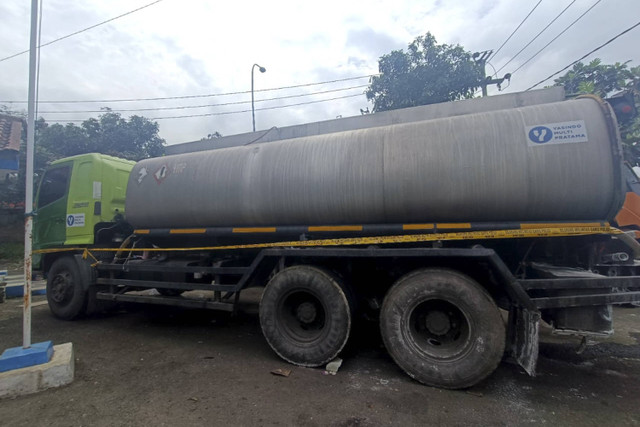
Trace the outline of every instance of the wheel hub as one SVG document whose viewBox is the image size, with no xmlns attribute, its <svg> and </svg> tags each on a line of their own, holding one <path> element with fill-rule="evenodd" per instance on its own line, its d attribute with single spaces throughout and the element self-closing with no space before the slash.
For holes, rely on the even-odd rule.
<svg viewBox="0 0 640 427">
<path fill-rule="evenodd" d="M 445 313 L 441 311 L 433 311 L 428 313 L 425 319 L 425 325 L 428 331 L 435 335 L 444 335 L 448 333 L 451 328 L 451 322 L 449 316 Z"/>
<path fill-rule="evenodd" d="M 446 300 L 433 298 L 422 302 L 412 309 L 408 319 L 410 338 L 417 348 L 429 357 L 434 357 L 442 360 L 455 358 L 464 353 L 469 347 L 470 325 L 465 315 L 459 307 Z"/>
<path fill-rule="evenodd" d="M 317 311 L 313 303 L 309 302 L 304 302 L 299 304 L 296 310 L 296 315 L 299 320 L 303 323 L 308 324 L 312 323 L 316 319 Z"/>
<path fill-rule="evenodd" d="M 71 285 L 67 277 L 59 273 L 53 280 L 52 287 L 52 296 L 53 300 L 59 303 L 64 302 L 67 298 L 71 290 Z"/>
</svg>

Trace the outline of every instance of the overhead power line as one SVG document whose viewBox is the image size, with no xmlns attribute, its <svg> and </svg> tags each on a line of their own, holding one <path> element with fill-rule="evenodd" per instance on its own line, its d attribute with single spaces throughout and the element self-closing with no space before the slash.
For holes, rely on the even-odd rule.
<svg viewBox="0 0 640 427">
<path fill-rule="evenodd" d="M 546 78 L 540 81 L 534 85 L 526 89 L 526 91 L 530 90 L 534 88 L 557 75 L 558 74 L 566 70 L 575 64 L 581 61 L 587 57 L 592 54 L 616 40 L 618 38 L 632 30 L 640 25 L 640 21 L 635 24 L 612 38 L 606 42 L 571 63 L 560 70 L 552 74 Z"/>
<path fill-rule="evenodd" d="M 560 33 L 530 57 L 515 70 L 511 73 L 512 75 L 523 67 L 556 40 L 561 36 L 577 22 L 597 5 L 602 0 L 598 0 L 588 9 L 568 26 Z"/>
<path fill-rule="evenodd" d="M 350 98 L 358 96 L 362 96 L 362 94 L 355 94 L 351 95 L 348 95 L 320 100 L 303 102 L 299 103 L 277 106 L 258 108 L 254 111 L 262 111 L 287 108 L 296 106 L 300 106 L 343 99 Z M 171 116 L 148 118 L 148 120 L 158 120 L 173 119 L 197 117 L 218 116 L 235 114 L 251 112 L 251 109 L 244 110 L 199 114 L 175 116 Z M 73 122 L 82 122 L 85 121 L 81 119 L 65 120 L 45 120 L 49 122 L 62 122 L 66 123 Z"/>
<path fill-rule="evenodd" d="M 297 106 L 307 105 L 312 104 L 337 100 L 350 98 L 358 96 L 362 96 L 364 94 L 353 94 L 339 97 L 335 97 L 321 100 L 311 101 L 285 105 L 279 106 L 256 108 L 255 111 L 261 111 L 287 108 Z M 154 120 L 173 119 L 177 118 L 198 117 L 213 116 L 234 114 L 250 112 L 252 110 L 246 109 L 248 110 L 235 111 L 229 112 L 211 113 L 195 115 L 176 116 L 172 116 L 151 118 L 150 120 Z"/>
<path fill-rule="evenodd" d="M 189 99 L 225 96 L 252 93 L 248 90 L 246 91 L 242 91 L 222 93 L 213 94 L 189 95 L 165 97 L 145 98 L 110 99 L 94 100 L 67 100 L 37 101 L 41 104 L 62 104 L 85 103 L 101 103 L 122 102 L 145 101 L 170 100 L 175 99 Z M 363 76 L 353 77 L 317 82 L 286 86 L 254 90 L 254 92 L 264 92 L 288 89 L 313 86 L 368 78 L 380 74 L 372 74 Z M 26 103 L 26 101 L 22 101 L 0 100 L 0 103 Z"/>
<path fill-rule="evenodd" d="M 48 42 L 43 44 L 39 44 L 38 49 L 52 44 L 71 37 L 84 32 L 105 24 L 126 16 L 134 13 L 149 7 L 164 0 L 157 0 L 153 2 L 107 20 L 83 29 Z M 0 62 L 2 62 L 24 54 L 29 52 L 29 49 L 0 59 Z"/>
<path fill-rule="evenodd" d="M 574 0 L 568 5 L 552 20 L 540 31 L 522 48 L 514 55 L 505 64 L 500 67 L 496 73 L 496 75 L 517 57 L 528 47 L 543 33 L 558 19 L 563 15 L 565 11 L 569 9 L 577 0 Z"/>
<path fill-rule="evenodd" d="M 251 104 L 251 99 L 246 101 L 239 101 L 215 104 L 197 105 L 186 106 L 166 107 L 145 108 L 131 109 L 110 109 L 107 111 L 116 112 L 134 112 L 151 111 L 174 110 L 190 109 L 212 107 L 217 107 L 244 104 Z M 329 93 L 339 92 L 367 87 L 369 85 L 359 85 L 345 88 L 341 88 L 329 90 L 305 93 L 278 97 L 259 99 L 255 100 L 255 103 L 303 97 Z M 89 113 L 103 113 L 107 110 L 102 109 L 100 110 L 83 110 L 61 111 L 41 111 L 40 114 L 66 114 Z"/>
<path fill-rule="evenodd" d="M 515 29 L 509 36 L 493 54 L 488 60 L 487 62 L 495 57 L 505 45 L 513 36 L 519 29 L 527 20 L 530 16 L 540 4 L 543 0 L 539 0 L 538 2 L 531 10 Z"/>
</svg>

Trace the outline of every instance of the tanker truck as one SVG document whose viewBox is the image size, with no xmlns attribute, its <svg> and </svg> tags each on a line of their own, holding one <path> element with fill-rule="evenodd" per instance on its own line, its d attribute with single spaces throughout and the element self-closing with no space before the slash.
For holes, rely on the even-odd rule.
<svg viewBox="0 0 640 427">
<path fill-rule="evenodd" d="M 348 342 L 354 321 L 362 316 L 376 319 L 385 346 L 392 359 L 409 375 L 423 384 L 447 388 L 467 388 L 487 378 L 507 355 L 528 373 L 535 375 L 540 320 L 548 323 L 557 333 L 600 337 L 612 334 L 612 305 L 640 301 L 639 246 L 634 238 L 609 225 L 624 201 L 620 140 L 611 107 L 597 97 L 587 96 L 576 99 L 459 114 L 148 159 L 136 163 L 100 154 L 81 155 L 53 162 L 43 177 L 36 198 L 34 240 L 37 266 L 46 274 L 48 307 L 57 318 L 73 319 L 100 309 L 103 303 L 144 303 L 235 312 L 241 292 L 252 287 L 263 288 L 258 315 L 265 340 L 278 356 L 293 364 L 310 367 L 322 366 L 337 357 Z"/>
</svg>

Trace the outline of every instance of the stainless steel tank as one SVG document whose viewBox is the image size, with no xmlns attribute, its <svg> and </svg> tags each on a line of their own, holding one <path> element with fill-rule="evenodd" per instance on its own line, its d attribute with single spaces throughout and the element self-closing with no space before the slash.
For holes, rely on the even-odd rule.
<svg viewBox="0 0 640 427">
<path fill-rule="evenodd" d="M 126 201 L 126 218 L 134 226 L 140 228 L 168 228 L 222 226 L 344 224 L 381 224 L 390 223 L 603 220 L 612 218 L 623 203 L 619 140 L 615 122 L 608 114 L 608 108 L 595 98 L 583 98 L 569 101 L 299 138 L 295 139 L 142 160 L 136 164 L 129 179 Z"/>
</svg>

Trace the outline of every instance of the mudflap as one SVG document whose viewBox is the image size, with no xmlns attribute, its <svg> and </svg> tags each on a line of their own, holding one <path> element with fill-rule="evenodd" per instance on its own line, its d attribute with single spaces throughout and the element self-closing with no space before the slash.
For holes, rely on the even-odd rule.
<svg viewBox="0 0 640 427">
<path fill-rule="evenodd" d="M 82 285 L 86 292 L 86 301 L 84 311 L 84 315 L 91 315 L 109 308 L 104 301 L 98 301 L 96 295 L 97 289 L 95 286 L 95 270 L 92 266 L 92 261 L 83 258 L 82 254 L 75 254 L 74 257 L 76 261 L 81 278 Z"/>
<path fill-rule="evenodd" d="M 511 355 L 516 361 L 529 375 L 534 376 L 538 357 L 539 335 L 539 326 L 540 314 L 538 310 L 533 311 L 525 308 L 515 306 L 510 309 L 508 324 L 508 341 L 509 351 Z"/>
<path fill-rule="evenodd" d="M 78 266 L 79 272 L 81 277 L 83 289 L 87 290 L 94 282 L 94 273 L 93 269 L 89 260 L 83 258 L 81 254 L 75 254 L 74 257 Z"/>
</svg>

